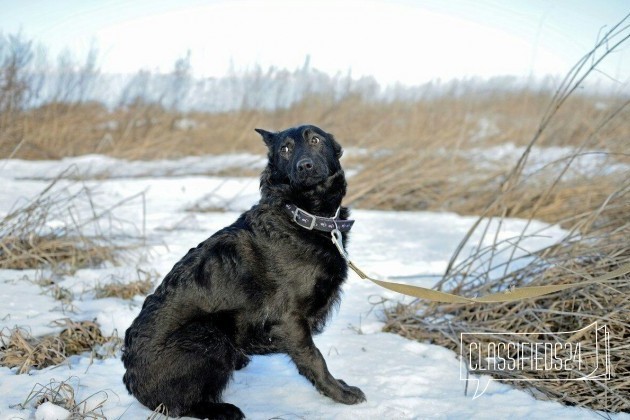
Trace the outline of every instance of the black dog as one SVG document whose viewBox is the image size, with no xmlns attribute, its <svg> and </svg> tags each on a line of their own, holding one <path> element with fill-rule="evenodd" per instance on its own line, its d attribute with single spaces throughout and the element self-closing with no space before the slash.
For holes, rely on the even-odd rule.
<svg viewBox="0 0 630 420">
<path fill-rule="evenodd" d="M 244 367 L 249 361 L 248 355 L 287 353 L 301 373 L 323 394 L 340 403 L 356 404 L 366 400 L 363 391 L 331 376 L 321 352 L 314 345 L 312 335 L 321 332 L 333 308 L 340 298 L 340 288 L 347 276 L 347 264 L 331 240 L 331 230 L 339 229 L 345 242 L 352 222 L 347 220 L 348 210 L 340 206 L 346 191 L 346 180 L 339 162 L 342 149 L 333 136 L 314 126 L 302 126 L 275 133 L 258 129 L 268 148 L 268 165 L 261 175 L 261 198 L 259 203 L 246 212 L 233 224 L 221 230 L 188 252 L 173 268 L 153 294 L 147 297 L 140 313 L 126 332 L 122 359 L 126 370 L 123 380 L 129 392 L 151 410 L 162 404 L 171 415 L 216 418 L 244 418 L 239 407 L 222 402 L 221 395 L 234 370 Z"/>
</svg>

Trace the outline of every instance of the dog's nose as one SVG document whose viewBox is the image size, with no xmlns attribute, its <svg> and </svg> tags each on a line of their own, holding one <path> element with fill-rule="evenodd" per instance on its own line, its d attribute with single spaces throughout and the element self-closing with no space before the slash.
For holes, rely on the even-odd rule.
<svg viewBox="0 0 630 420">
<path fill-rule="evenodd" d="M 313 168 L 313 161 L 309 158 L 304 158 L 300 160 L 299 160 L 297 164 L 297 168 L 299 172 L 306 171 L 311 171 Z"/>
</svg>

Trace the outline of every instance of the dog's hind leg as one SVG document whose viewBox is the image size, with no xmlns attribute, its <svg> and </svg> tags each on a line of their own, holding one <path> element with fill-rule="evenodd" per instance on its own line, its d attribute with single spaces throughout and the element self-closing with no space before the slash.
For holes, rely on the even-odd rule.
<svg viewBox="0 0 630 420">
<path fill-rule="evenodd" d="M 244 419 L 245 417 L 241 410 L 237 407 L 228 403 L 209 403 L 206 405 L 199 405 L 190 411 L 183 414 L 184 416 L 200 418 L 204 418 L 215 420 L 215 419 L 228 420 L 237 420 Z"/>
<path fill-rule="evenodd" d="M 242 411 L 232 404 L 223 403 L 221 395 L 228 383 L 234 370 L 238 365 L 243 363 L 241 352 L 236 349 L 226 333 L 206 320 L 192 322 L 184 326 L 171 335 L 164 351 L 164 364 L 169 366 L 162 378 L 169 391 L 164 402 L 170 413 L 179 416 L 189 416 L 214 419 L 240 419 L 244 418 Z"/>
</svg>

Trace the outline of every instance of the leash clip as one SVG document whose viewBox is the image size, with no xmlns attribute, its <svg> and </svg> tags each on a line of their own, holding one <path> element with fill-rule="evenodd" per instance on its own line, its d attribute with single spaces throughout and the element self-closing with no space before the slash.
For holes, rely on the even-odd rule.
<svg viewBox="0 0 630 420">
<path fill-rule="evenodd" d="M 344 259 L 348 261 L 348 256 L 343 244 L 343 241 L 341 232 L 336 228 L 331 231 L 332 242 L 337 248 L 339 252 Z"/>
</svg>

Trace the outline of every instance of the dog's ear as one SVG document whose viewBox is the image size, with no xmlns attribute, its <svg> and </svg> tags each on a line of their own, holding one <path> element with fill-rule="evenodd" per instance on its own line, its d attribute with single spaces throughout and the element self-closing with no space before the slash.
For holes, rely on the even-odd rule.
<svg viewBox="0 0 630 420">
<path fill-rule="evenodd" d="M 257 128 L 255 128 L 255 131 L 259 133 L 262 137 L 267 147 L 271 147 L 274 142 L 275 138 L 275 137 L 274 133 L 269 132 L 265 130 Z"/>
<path fill-rule="evenodd" d="M 340 144 L 337 142 L 333 135 L 328 133 L 328 135 L 332 141 L 333 149 L 335 152 L 337 159 L 341 158 L 341 155 L 342 157 L 344 151 Z"/>
</svg>

